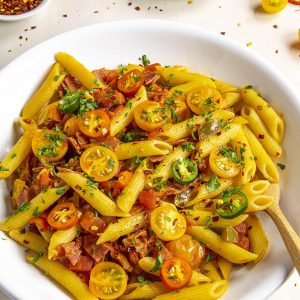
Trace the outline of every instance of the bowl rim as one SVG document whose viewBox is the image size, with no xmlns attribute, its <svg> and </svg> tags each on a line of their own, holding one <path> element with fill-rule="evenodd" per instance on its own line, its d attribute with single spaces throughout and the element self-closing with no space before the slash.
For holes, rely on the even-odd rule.
<svg viewBox="0 0 300 300">
<path fill-rule="evenodd" d="M 227 36 L 221 36 L 216 32 L 207 29 L 203 27 L 185 23 L 181 21 L 175 21 L 151 18 L 147 19 L 143 18 L 138 18 L 136 19 L 127 19 L 103 22 L 90 25 L 81 26 L 77 28 L 61 33 L 42 42 L 27 50 L 7 64 L 4 68 L 0 69 L 0 82 L 5 79 L 4 75 L 12 69 L 28 56 L 32 52 L 37 51 L 38 49 L 46 44 L 74 33 L 74 32 L 90 30 L 91 28 L 117 26 L 130 27 L 140 25 L 149 28 L 153 27 L 158 28 L 164 28 L 167 30 L 174 30 L 174 26 L 181 31 L 188 31 L 192 30 L 195 34 L 197 30 L 199 36 L 204 36 L 209 38 L 213 38 L 214 42 L 225 45 L 225 48 L 230 47 L 233 51 L 238 52 L 242 51 L 247 56 L 249 60 L 260 64 L 270 75 L 270 80 L 281 81 L 284 88 L 288 93 L 300 115 L 300 101 L 297 99 L 298 95 L 297 90 L 289 80 L 275 67 L 263 57 L 247 47 L 244 46 L 237 41 Z M 0 281 L 0 289 L 7 295 L 11 297 L 17 297 L 13 290 L 8 288 Z M 282 287 L 283 284 L 296 272 L 294 266 L 288 273 L 282 284 L 275 289 L 272 294 Z M 45 0 L 43 2 L 51 3 L 51 0 Z"/>
<path fill-rule="evenodd" d="M 42 1 L 38 6 L 31 10 L 27 12 L 21 14 L 15 15 L 6 15 L 0 14 L 0 21 L 16 21 L 25 19 L 35 15 L 36 14 L 44 9 L 49 5 L 52 0 L 42 0 Z"/>
</svg>

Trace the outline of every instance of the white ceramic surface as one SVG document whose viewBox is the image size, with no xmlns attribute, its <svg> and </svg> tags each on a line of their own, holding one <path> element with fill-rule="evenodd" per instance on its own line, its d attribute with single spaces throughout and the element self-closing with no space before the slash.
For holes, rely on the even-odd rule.
<svg viewBox="0 0 300 300">
<path fill-rule="evenodd" d="M 253 84 L 280 111 L 284 113 L 287 124 L 284 146 L 286 155 L 280 160 L 288 165 L 283 179 L 282 208 L 298 233 L 300 232 L 300 222 L 298 218 L 299 206 L 296 195 L 300 195 L 300 186 L 295 175 L 300 166 L 297 150 L 300 146 L 300 139 L 297 130 L 300 126 L 300 105 L 297 101 L 297 94 L 285 79 L 270 65 L 251 51 L 224 37 L 196 27 L 170 22 L 154 20 L 135 20 L 100 24 L 82 28 L 60 35 L 43 43 L 23 54 L 0 72 L 0 92 L 3 103 L 8 103 L 0 110 L 1 158 L 15 141 L 17 134 L 13 124 L 22 107 L 42 81 L 54 60 L 54 54 L 59 51 L 65 51 L 73 55 L 91 69 L 103 66 L 112 67 L 130 62 L 138 62 L 138 57 L 146 53 L 152 62 L 158 61 L 166 65 L 179 64 L 188 65 L 192 69 L 238 85 Z M 262 300 L 273 293 L 287 277 L 292 268 L 290 260 L 276 228 L 265 214 L 261 214 L 263 225 L 267 232 L 271 245 L 269 254 L 259 265 L 236 269 L 232 275 L 229 290 L 224 299 Z M 69 299 L 67 294 L 45 276 L 24 262 L 23 251 L 13 242 L 8 240 L 0 244 L 0 284 L 13 298 L 25 300 L 54 299 Z M 0 184 L 0 194 L 6 199 L 10 190 L 3 180 Z M 4 202 L 0 202 L 0 219 L 7 215 L 8 208 Z"/>
<path fill-rule="evenodd" d="M 4 15 L 0 14 L 0 21 L 9 21 L 7 22 L 15 21 L 19 21 L 24 19 L 29 18 L 35 15 L 43 10 L 49 5 L 52 0 L 43 0 L 42 3 L 32 10 L 22 14 L 14 15 Z"/>
</svg>

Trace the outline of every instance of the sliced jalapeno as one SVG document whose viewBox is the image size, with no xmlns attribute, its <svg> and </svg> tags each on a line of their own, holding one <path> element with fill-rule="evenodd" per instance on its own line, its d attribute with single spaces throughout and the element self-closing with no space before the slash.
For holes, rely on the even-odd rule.
<svg viewBox="0 0 300 300">
<path fill-rule="evenodd" d="M 227 219 L 232 219 L 240 215 L 241 214 L 247 209 L 248 205 L 248 200 L 245 194 L 239 190 L 233 188 L 233 189 L 225 191 L 220 199 L 217 204 L 216 211 L 220 217 Z M 231 197 L 235 195 L 239 197 Z"/>
<path fill-rule="evenodd" d="M 174 162 L 173 163 L 171 167 L 172 175 L 173 177 L 177 182 L 181 184 L 185 184 L 192 183 L 196 178 L 198 174 L 198 169 L 197 164 L 189 159 L 183 158 L 185 159 L 179 159 Z"/>
</svg>

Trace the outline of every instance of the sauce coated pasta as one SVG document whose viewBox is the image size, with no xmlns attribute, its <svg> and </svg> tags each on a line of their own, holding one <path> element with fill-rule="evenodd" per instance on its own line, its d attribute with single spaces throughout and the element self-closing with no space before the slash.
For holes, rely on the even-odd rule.
<svg viewBox="0 0 300 300">
<path fill-rule="evenodd" d="M 280 145 L 284 132 L 284 123 L 275 110 L 250 85 L 239 88 L 188 70 L 182 66 L 162 66 L 158 63 L 151 64 L 144 54 L 140 59 L 140 65 L 131 64 L 110 70 L 102 68 L 91 72 L 70 55 L 62 52 L 56 55 L 56 61 L 41 87 L 26 104 L 18 121 L 25 132 L 0 164 L 0 179 L 13 178 L 12 205 L 16 211 L 0 222 L 0 229 L 27 249 L 26 260 L 52 277 L 77 299 L 206 299 L 219 299 L 226 291 L 231 271 L 236 264 L 257 263 L 262 260 L 268 249 L 268 240 L 255 213 L 272 205 L 274 199 L 267 190 L 279 181 L 279 175 L 273 160 L 283 153 Z"/>
</svg>

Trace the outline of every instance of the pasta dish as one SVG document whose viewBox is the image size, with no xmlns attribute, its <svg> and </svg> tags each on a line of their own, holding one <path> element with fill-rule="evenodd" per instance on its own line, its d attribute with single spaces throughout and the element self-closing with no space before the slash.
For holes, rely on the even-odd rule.
<svg viewBox="0 0 300 300">
<path fill-rule="evenodd" d="M 0 229 L 26 248 L 26 260 L 53 278 L 78 300 L 107 299 L 154 299 L 159 300 L 192 299 L 219 299 L 226 291 L 231 271 L 235 265 L 257 264 L 268 251 L 268 240 L 256 213 L 270 207 L 275 201 L 272 191 L 278 187 L 279 173 L 273 160 L 279 158 L 282 153 L 281 143 L 284 132 L 284 124 L 280 116 L 252 86 L 237 87 L 198 73 L 192 73 L 186 66 L 165 66 L 150 62 L 146 55 L 141 56 L 139 64 L 128 64 L 111 70 L 103 68 L 91 71 L 69 54 L 61 52 L 56 54 L 56 61 L 41 86 L 26 104 L 18 121 L 24 133 L 0 163 L 0 179 L 11 179 L 13 184 L 11 202 L 14 212 L 0 223 Z"/>
</svg>

